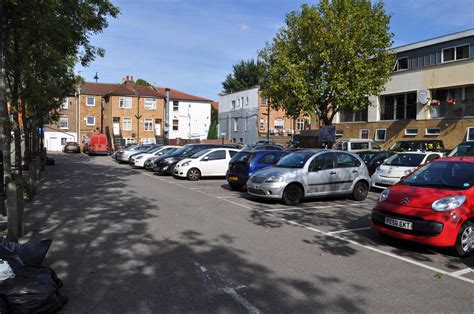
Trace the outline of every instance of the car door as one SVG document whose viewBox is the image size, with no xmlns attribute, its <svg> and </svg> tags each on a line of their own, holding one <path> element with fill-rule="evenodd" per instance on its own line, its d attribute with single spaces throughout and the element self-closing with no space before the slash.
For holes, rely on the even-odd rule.
<svg viewBox="0 0 474 314">
<path fill-rule="evenodd" d="M 228 161 L 227 156 L 227 152 L 224 148 L 219 150 L 213 151 L 209 153 L 202 157 L 200 161 L 201 175 L 204 176 L 225 176 L 227 169 L 227 165 Z"/>
<path fill-rule="evenodd" d="M 308 168 L 308 172 L 306 178 L 307 190 L 307 195 L 321 195 L 330 193 L 333 189 L 332 185 L 335 180 L 337 172 L 334 170 L 336 160 L 335 159 L 335 154 L 331 152 L 327 152 L 316 156 L 311 161 Z"/>
<path fill-rule="evenodd" d="M 352 184 L 359 175 L 359 168 L 361 164 L 359 160 L 353 156 L 346 153 L 335 153 L 336 157 L 336 164 L 335 168 L 337 173 L 335 182 L 333 183 L 334 187 L 334 191 L 342 192 L 351 190 Z"/>
</svg>

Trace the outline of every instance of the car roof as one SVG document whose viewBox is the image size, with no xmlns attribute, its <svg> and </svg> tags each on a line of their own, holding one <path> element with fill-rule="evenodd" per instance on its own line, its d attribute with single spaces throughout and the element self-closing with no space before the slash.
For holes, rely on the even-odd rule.
<svg viewBox="0 0 474 314">
<path fill-rule="evenodd" d="M 463 162 L 474 163 L 474 156 L 453 156 L 455 157 L 451 157 L 441 158 L 433 160 L 434 161 L 439 162 L 439 161 L 458 162 Z"/>
<path fill-rule="evenodd" d="M 426 155 L 431 154 L 439 154 L 441 155 L 442 153 L 434 151 L 403 151 L 399 152 L 395 152 L 395 154 L 422 154 Z"/>
<path fill-rule="evenodd" d="M 230 147 L 217 147 L 213 148 L 210 148 L 206 150 L 210 152 L 224 149 L 225 150 L 233 150 L 240 151 L 236 148 Z"/>
</svg>

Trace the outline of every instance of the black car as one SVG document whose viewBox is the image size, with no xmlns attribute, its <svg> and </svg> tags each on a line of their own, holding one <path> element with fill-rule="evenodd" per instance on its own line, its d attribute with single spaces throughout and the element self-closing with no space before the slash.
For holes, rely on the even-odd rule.
<svg viewBox="0 0 474 314">
<path fill-rule="evenodd" d="M 267 150 L 278 151 L 283 151 L 284 149 L 284 147 L 279 145 L 265 144 L 247 144 L 249 145 L 245 145 L 242 150 L 249 151 Z"/>
<path fill-rule="evenodd" d="M 188 144 L 179 149 L 172 154 L 167 156 L 163 156 L 155 160 L 152 168 L 153 172 L 157 172 L 159 175 L 172 174 L 175 166 L 178 162 L 195 154 L 203 150 L 208 149 L 224 147 L 227 148 L 235 148 L 232 144 L 228 145 L 208 144 Z"/>
<path fill-rule="evenodd" d="M 474 156 L 474 142 L 464 142 L 460 144 L 449 154 L 449 157 L 456 156 Z"/>
<path fill-rule="evenodd" d="M 67 142 L 64 147 L 63 151 L 66 153 L 80 153 L 81 151 L 80 145 L 76 142 Z"/>
<path fill-rule="evenodd" d="M 445 152 L 443 141 L 439 140 L 404 140 L 402 141 L 397 141 L 391 146 L 389 150 L 394 151 L 400 152 L 415 151 L 426 151 Z"/>
<path fill-rule="evenodd" d="M 376 150 L 378 151 L 367 150 L 369 151 L 360 151 L 355 154 L 359 155 L 366 165 L 369 172 L 369 175 L 372 176 L 372 175 L 375 171 L 386 159 L 395 154 L 395 152 L 391 151 L 382 151 Z"/>
</svg>

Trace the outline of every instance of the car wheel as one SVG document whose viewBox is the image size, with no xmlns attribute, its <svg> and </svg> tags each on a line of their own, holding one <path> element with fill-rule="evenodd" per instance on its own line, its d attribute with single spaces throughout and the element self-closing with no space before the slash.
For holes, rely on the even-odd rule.
<svg viewBox="0 0 474 314">
<path fill-rule="evenodd" d="M 200 169 L 195 168 L 191 168 L 187 173 L 187 179 L 191 181 L 196 181 L 200 179 L 201 174 L 199 170 Z"/>
<path fill-rule="evenodd" d="M 462 225 L 460 229 L 456 240 L 455 249 L 456 253 L 461 257 L 469 256 L 473 253 L 474 247 L 474 222 L 468 221 Z"/>
<path fill-rule="evenodd" d="M 304 195 L 302 190 L 298 185 L 294 184 L 290 184 L 284 190 L 282 199 L 285 204 L 288 205 L 295 205 L 299 204 L 303 196 Z"/>
<path fill-rule="evenodd" d="M 352 199 L 356 200 L 357 201 L 362 201 L 366 199 L 369 191 L 369 188 L 367 184 L 363 182 L 357 182 L 355 186 L 354 187 L 352 194 Z"/>
<path fill-rule="evenodd" d="M 228 183 L 230 188 L 233 190 L 238 191 L 240 191 L 241 190 L 243 186 L 239 184 L 233 183 Z"/>
</svg>

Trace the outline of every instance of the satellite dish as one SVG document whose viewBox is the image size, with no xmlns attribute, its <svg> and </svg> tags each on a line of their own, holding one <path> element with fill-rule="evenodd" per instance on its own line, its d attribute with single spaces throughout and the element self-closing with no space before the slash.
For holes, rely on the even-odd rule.
<svg viewBox="0 0 474 314">
<path fill-rule="evenodd" d="M 429 92 L 426 90 L 418 90 L 417 94 L 418 102 L 424 105 L 427 104 L 430 99 L 429 96 Z"/>
</svg>

